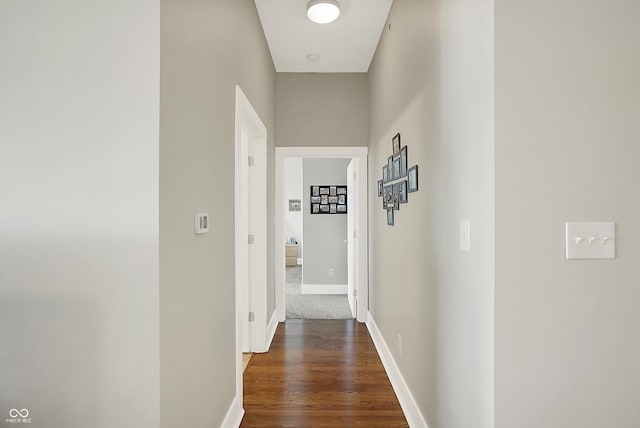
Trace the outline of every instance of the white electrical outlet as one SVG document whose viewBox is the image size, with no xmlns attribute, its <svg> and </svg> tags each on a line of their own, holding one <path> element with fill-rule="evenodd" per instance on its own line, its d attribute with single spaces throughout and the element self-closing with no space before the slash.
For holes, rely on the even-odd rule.
<svg viewBox="0 0 640 428">
<path fill-rule="evenodd" d="M 334 277 L 335 273 L 335 269 L 333 268 L 329 268 L 329 277 Z"/>
<path fill-rule="evenodd" d="M 208 213 L 196 213 L 194 216 L 194 230 L 195 234 L 201 234 L 209 232 L 209 218 Z"/>
</svg>

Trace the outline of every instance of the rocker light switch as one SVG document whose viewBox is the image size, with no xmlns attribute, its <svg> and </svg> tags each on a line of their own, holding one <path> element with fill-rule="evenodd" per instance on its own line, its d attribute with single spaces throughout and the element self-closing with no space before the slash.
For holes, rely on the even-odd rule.
<svg viewBox="0 0 640 428">
<path fill-rule="evenodd" d="M 615 223 L 566 223 L 565 227 L 566 231 L 566 259 L 611 259 L 615 258 Z"/>
</svg>

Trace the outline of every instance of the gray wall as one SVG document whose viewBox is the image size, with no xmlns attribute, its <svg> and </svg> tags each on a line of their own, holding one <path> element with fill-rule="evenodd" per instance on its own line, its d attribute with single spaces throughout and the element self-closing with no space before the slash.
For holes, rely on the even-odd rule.
<svg viewBox="0 0 640 428">
<path fill-rule="evenodd" d="M 637 400 L 640 395 L 639 275 L 640 204 L 639 193 L 640 127 L 640 49 L 640 2 L 627 0 L 537 1 L 496 0 L 496 8 L 496 286 L 496 428 L 563 427 L 602 427 L 633 428 L 640 426 L 640 415 Z M 564 260 L 564 225 L 565 221 L 615 221 L 617 225 L 616 260 Z"/>
<path fill-rule="evenodd" d="M 20 426 L 6 421 L 12 408 L 30 411 L 31 427 L 101 428 L 124 427 L 156 428 L 159 424 L 158 217 L 159 1 L 30 2 L 2 0 L 0 8 L 0 426 Z"/>
<path fill-rule="evenodd" d="M 392 31 L 384 31 L 369 73 L 370 114 L 369 119 L 370 223 L 370 310 L 430 428 L 493 428 L 493 369 L 494 215 L 493 60 L 493 3 L 487 0 L 427 1 L 394 1 L 388 20 Z M 409 165 L 419 165 L 419 191 L 408 195 L 409 201 L 395 215 L 395 227 L 388 227 L 375 182 L 382 176 L 381 168 L 392 151 L 391 140 L 397 131 L 401 133 L 402 144 L 408 146 Z M 471 220 L 471 253 L 459 250 L 459 223 L 461 219 Z M 402 337 L 402 353 L 398 345 L 398 334 Z"/>
<path fill-rule="evenodd" d="M 303 233 L 305 245 L 305 255 L 302 281 L 303 285 L 312 284 L 347 284 L 347 246 L 344 242 L 347 237 L 347 215 L 341 214 L 310 214 L 310 185 L 347 185 L 346 169 L 352 159 L 326 159 L 322 158 L 314 159 L 302 159 L 303 181 Z M 329 268 L 334 268 L 334 277 L 329 277 Z"/>
<path fill-rule="evenodd" d="M 368 98 L 367 73 L 333 73 L 329 74 L 307 73 L 277 73 L 276 83 L 276 111 L 277 147 L 328 147 L 337 146 L 344 147 L 367 146 L 367 124 Z"/>
<path fill-rule="evenodd" d="M 239 84 L 268 129 L 268 225 L 273 225 L 274 107 L 275 73 L 254 3 L 248 0 L 203 1 L 193 0 L 162 0 L 161 10 L 160 244 L 160 288 L 161 332 L 160 341 L 161 427 L 183 426 L 186 420 L 193 427 L 219 426 L 235 393 L 234 210 L 233 206 L 235 85 Z M 210 212 L 212 226 L 208 234 L 197 236 L 193 234 L 193 212 Z M 272 252 L 268 254 L 268 318 L 273 312 L 275 291 Z M 268 248 L 273 248 L 273 226 L 268 229 Z"/>
</svg>

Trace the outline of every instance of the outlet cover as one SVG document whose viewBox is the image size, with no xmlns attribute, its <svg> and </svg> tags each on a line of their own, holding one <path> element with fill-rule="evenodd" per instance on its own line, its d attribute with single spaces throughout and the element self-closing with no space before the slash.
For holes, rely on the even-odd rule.
<svg viewBox="0 0 640 428">
<path fill-rule="evenodd" d="M 194 230 L 195 234 L 201 234 L 209 232 L 209 217 L 208 213 L 196 213 L 194 216 Z"/>
</svg>

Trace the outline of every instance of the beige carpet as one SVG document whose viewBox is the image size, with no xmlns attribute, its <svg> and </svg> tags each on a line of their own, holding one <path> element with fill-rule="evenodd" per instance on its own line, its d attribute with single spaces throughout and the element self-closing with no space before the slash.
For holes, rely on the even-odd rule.
<svg viewBox="0 0 640 428">
<path fill-rule="evenodd" d="M 286 319 L 353 319 L 346 295 L 301 295 L 302 273 L 302 266 L 286 267 Z"/>
</svg>

